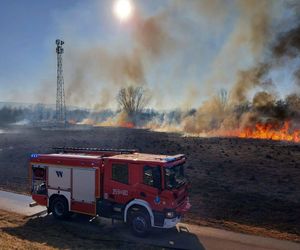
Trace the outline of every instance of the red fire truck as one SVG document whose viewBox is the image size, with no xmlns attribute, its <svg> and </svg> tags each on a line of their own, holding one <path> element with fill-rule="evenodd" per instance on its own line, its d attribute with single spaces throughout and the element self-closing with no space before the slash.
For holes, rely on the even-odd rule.
<svg viewBox="0 0 300 250">
<path fill-rule="evenodd" d="M 173 228 L 179 221 L 183 214 L 189 210 L 190 206 L 187 189 L 188 183 L 184 176 L 184 170 L 185 156 L 181 154 L 171 156 L 140 153 L 135 150 L 112 150 L 93 148 L 55 148 L 55 153 L 47 154 L 32 154 L 29 168 L 32 184 L 32 198 L 39 205 L 47 206 L 48 212 L 53 214 L 56 218 L 63 219 L 74 213 L 80 213 L 94 216 L 98 215 L 104 217 L 122 220 L 130 226 L 134 234 L 138 236 L 146 236 L 152 227 L 165 228 Z"/>
</svg>

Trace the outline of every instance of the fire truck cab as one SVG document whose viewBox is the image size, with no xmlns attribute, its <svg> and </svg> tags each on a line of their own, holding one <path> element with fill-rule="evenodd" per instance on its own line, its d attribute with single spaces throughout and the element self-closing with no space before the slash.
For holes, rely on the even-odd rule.
<svg viewBox="0 0 300 250">
<path fill-rule="evenodd" d="M 146 236 L 152 227 L 167 228 L 173 228 L 179 221 L 183 214 L 189 210 L 190 206 L 187 189 L 188 183 L 184 176 L 184 170 L 185 156 L 181 154 L 171 156 L 140 153 L 134 150 L 115 150 L 68 148 L 56 148 L 56 153 L 50 154 L 31 154 L 29 171 L 31 176 L 32 197 L 38 204 L 47 206 L 48 212 L 53 214 L 56 218 L 62 219 L 68 217 L 72 213 L 80 213 L 122 220 L 130 226 L 134 234 L 138 236 Z"/>
</svg>

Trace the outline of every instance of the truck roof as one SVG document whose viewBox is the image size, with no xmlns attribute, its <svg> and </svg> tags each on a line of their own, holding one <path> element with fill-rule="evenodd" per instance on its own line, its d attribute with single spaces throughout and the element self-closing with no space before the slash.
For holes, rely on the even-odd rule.
<svg viewBox="0 0 300 250">
<path fill-rule="evenodd" d="M 100 156 L 91 155 L 77 154 L 31 154 L 30 162 L 32 163 L 39 164 L 53 164 L 58 166 L 61 165 L 75 166 L 86 167 L 93 167 L 102 163 L 102 157 Z"/>
<path fill-rule="evenodd" d="M 101 156 L 99 155 L 94 155 L 78 154 L 58 154 L 54 153 L 52 154 L 39 154 L 39 157 L 43 157 L 44 156 L 48 157 L 51 156 L 49 157 L 62 158 L 71 158 L 88 159 L 101 159 Z"/>
<path fill-rule="evenodd" d="M 104 156 L 100 154 L 98 155 L 93 155 L 81 153 L 56 153 L 52 154 L 31 154 L 31 162 L 52 163 L 58 163 L 58 162 L 63 164 L 67 162 L 71 162 L 80 160 L 85 162 L 89 165 L 91 165 L 87 162 L 93 163 L 92 162 L 98 161 L 103 159 L 118 160 L 126 162 L 137 162 L 165 164 L 166 163 L 171 163 L 180 160 L 185 160 L 185 156 L 183 154 L 173 155 L 160 155 L 156 154 L 138 153 L 122 154 L 118 154 L 111 156 Z"/>
<path fill-rule="evenodd" d="M 171 155 L 160 155 L 156 154 L 138 153 L 135 153 L 131 154 L 124 154 L 116 155 L 108 157 L 104 157 L 107 159 L 114 159 L 133 162 L 139 161 L 137 162 L 149 162 L 162 163 L 166 163 L 173 162 L 179 160 L 184 159 L 184 155 L 183 154 Z"/>
</svg>

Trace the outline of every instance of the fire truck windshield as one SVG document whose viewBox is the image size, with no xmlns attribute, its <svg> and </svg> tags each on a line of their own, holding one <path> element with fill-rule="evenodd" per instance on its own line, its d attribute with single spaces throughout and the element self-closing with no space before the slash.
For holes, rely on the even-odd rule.
<svg viewBox="0 0 300 250">
<path fill-rule="evenodd" d="M 165 168 L 165 188 L 170 190 L 179 188 L 180 187 L 186 183 L 186 180 L 184 176 L 184 167 L 181 163 L 181 165 L 178 165 L 170 167 Z"/>
</svg>

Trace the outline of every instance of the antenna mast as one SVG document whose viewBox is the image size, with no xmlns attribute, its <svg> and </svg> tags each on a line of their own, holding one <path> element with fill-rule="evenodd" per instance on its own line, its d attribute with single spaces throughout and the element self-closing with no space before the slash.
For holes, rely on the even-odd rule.
<svg viewBox="0 0 300 250">
<path fill-rule="evenodd" d="M 56 105 L 56 119 L 57 125 L 66 125 L 66 109 L 65 102 L 64 83 L 63 73 L 62 60 L 62 55 L 64 51 L 63 47 L 62 46 L 64 43 L 64 41 L 57 39 L 56 42 L 57 48 L 56 46 L 57 60 L 57 86 Z"/>
</svg>

